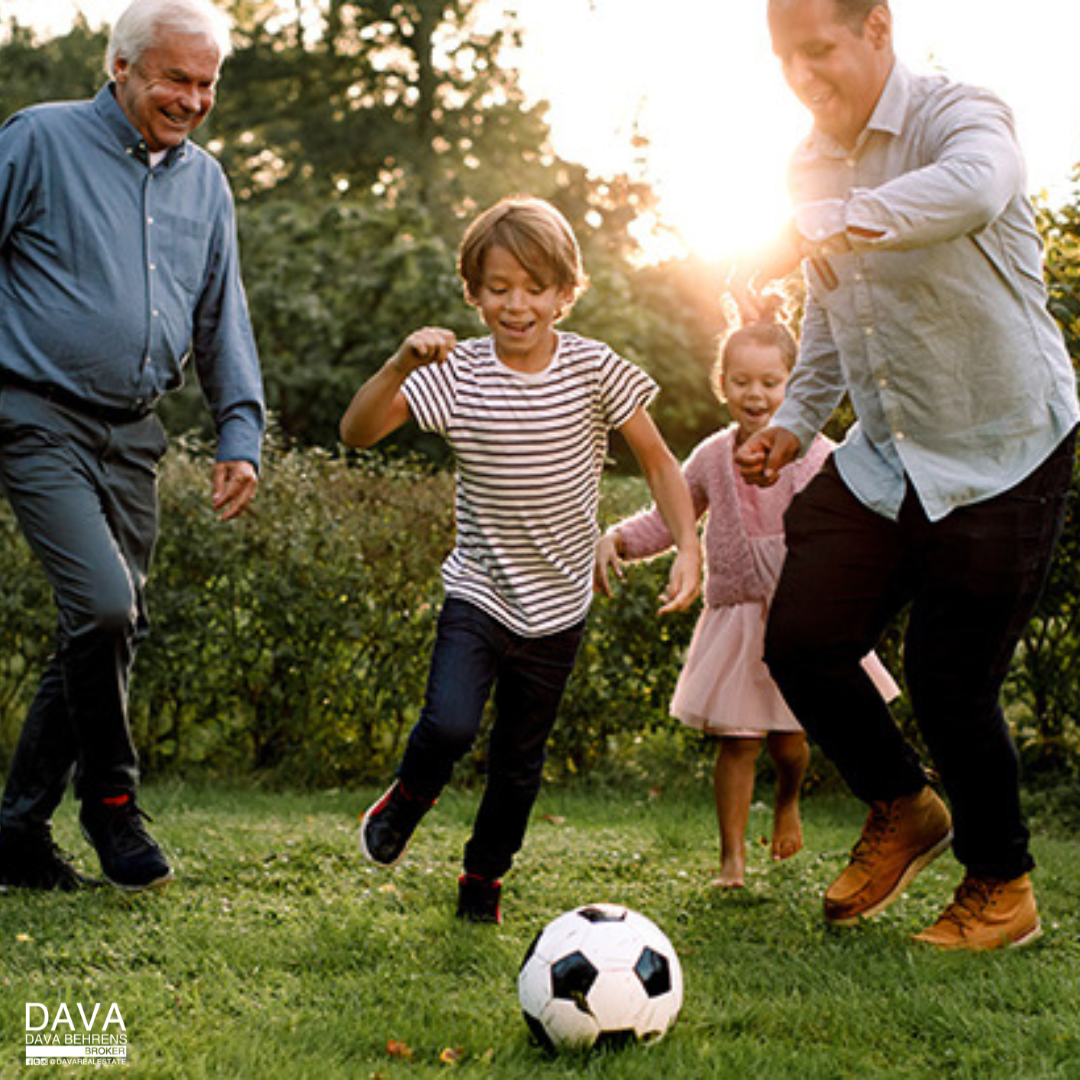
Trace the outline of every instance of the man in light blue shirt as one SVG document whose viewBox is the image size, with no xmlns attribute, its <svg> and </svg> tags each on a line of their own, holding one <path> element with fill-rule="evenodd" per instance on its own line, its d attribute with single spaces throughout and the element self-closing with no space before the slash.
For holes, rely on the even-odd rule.
<svg viewBox="0 0 1080 1080">
<path fill-rule="evenodd" d="M 843 926 L 882 910 L 952 840 L 966 877 L 940 919 L 916 939 L 941 948 L 987 949 L 1033 941 L 1041 930 L 1029 874 L 1034 865 L 1019 804 L 1018 760 L 998 699 L 1020 633 L 1038 598 L 1062 524 L 1079 416 L 1073 367 L 1046 306 L 1042 253 L 1010 110 L 991 94 L 939 78 L 917 77 L 894 60 L 890 7 L 881 0 L 768 0 L 771 38 L 788 83 L 814 116 L 814 130 L 794 156 L 791 178 L 796 215 L 776 269 L 805 256 L 809 289 L 799 362 L 771 428 L 747 442 L 738 458 L 748 481 L 767 484 L 801 451 L 848 392 L 859 420 L 826 469 L 795 502 L 786 521 L 789 554 L 770 617 L 765 657 L 788 702 L 871 812 L 848 866 L 825 894 L 825 918 Z M 910 604 L 904 668 L 914 710 L 951 804 L 951 812 L 929 787 L 921 763 L 858 665 L 891 618 Z"/>
<path fill-rule="evenodd" d="M 157 529 L 156 472 L 167 441 L 153 408 L 162 395 L 182 385 L 184 364 L 192 358 L 218 432 L 218 459 L 212 479 L 211 503 L 227 521 L 245 510 L 255 493 L 264 415 L 261 376 L 239 272 L 233 203 L 217 161 L 188 140 L 212 109 L 220 65 L 229 48 L 228 22 L 204 0 L 135 0 L 116 23 L 106 59 L 111 80 L 92 101 L 40 105 L 15 115 L 0 130 L 0 479 L 21 526 L 50 579 L 58 611 L 57 647 L 24 724 L 0 808 L 0 885 L 74 889 L 84 880 L 51 839 L 51 818 L 73 773 L 82 826 L 112 884 L 130 890 L 161 884 L 172 877 L 167 859 L 145 828 L 136 802 L 138 768 L 127 717 L 128 681 L 136 647 L 147 631 L 144 591 Z"/>
</svg>

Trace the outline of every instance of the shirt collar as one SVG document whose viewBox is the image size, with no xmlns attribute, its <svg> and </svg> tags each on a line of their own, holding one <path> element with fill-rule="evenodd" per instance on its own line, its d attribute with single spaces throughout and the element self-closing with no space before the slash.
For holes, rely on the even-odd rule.
<svg viewBox="0 0 1080 1080">
<path fill-rule="evenodd" d="M 129 119 L 117 101 L 114 92 L 115 83 L 109 82 L 99 91 L 94 100 L 94 108 L 99 118 L 115 137 L 125 152 L 145 164 L 149 165 L 149 152 L 142 135 Z M 189 140 L 185 139 L 182 143 L 169 149 L 163 163 L 166 167 L 186 157 L 189 149 Z"/>
<path fill-rule="evenodd" d="M 854 152 L 858 152 L 872 133 L 879 132 L 895 137 L 901 134 L 911 92 L 911 74 L 899 61 L 895 61 L 873 112 L 855 145 Z M 852 151 L 844 147 L 835 139 L 814 126 L 803 147 L 812 156 L 843 157 L 851 156 Z"/>
</svg>

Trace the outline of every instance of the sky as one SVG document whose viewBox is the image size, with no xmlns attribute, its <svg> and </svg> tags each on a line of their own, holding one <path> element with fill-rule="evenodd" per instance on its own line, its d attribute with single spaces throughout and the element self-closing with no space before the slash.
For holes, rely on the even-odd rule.
<svg viewBox="0 0 1080 1080">
<path fill-rule="evenodd" d="M 690 251 L 709 258 L 725 257 L 767 239 L 787 214 L 786 163 L 792 147 L 809 126 L 809 117 L 788 91 L 769 45 L 762 0 L 485 0 L 490 19 L 515 10 L 524 30 L 524 46 L 515 60 L 528 95 L 550 101 L 549 119 L 556 151 L 602 175 L 624 170 L 651 183 L 659 193 L 667 240 L 650 240 L 652 255 Z M 1075 194 L 1071 171 L 1080 161 L 1080 95 L 1076 91 L 1075 42 L 1080 39 L 1080 0 L 892 0 L 897 53 L 915 71 L 937 71 L 993 89 L 1013 107 L 1029 167 L 1029 190 L 1057 204 Z M 0 18 L 14 11 L 37 24 L 63 29 L 78 6 L 93 24 L 116 17 L 127 0 L 0 0 Z"/>
</svg>

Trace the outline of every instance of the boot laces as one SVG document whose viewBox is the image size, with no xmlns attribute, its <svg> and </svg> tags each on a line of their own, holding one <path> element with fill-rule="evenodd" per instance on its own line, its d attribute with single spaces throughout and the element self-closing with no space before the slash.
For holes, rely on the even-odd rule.
<svg viewBox="0 0 1080 1080">
<path fill-rule="evenodd" d="M 864 864 L 873 862 L 881 848 L 895 832 L 898 819 L 898 807 L 895 801 L 878 802 L 872 803 L 869 816 L 861 834 L 852 852 L 850 863 L 860 863 Z"/>
<path fill-rule="evenodd" d="M 968 924 L 981 918 L 983 911 L 993 898 L 998 883 L 983 879 L 967 877 L 963 880 L 957 890 L 953 900 L 941 915 L 939 921 L 953 922 L 960 929 Z"/>
</svg>

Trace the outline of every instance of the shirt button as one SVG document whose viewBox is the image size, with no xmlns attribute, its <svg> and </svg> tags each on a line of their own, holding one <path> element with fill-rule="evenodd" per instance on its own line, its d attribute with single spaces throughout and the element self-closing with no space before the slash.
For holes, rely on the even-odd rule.
<svg viewBox="0 0 1080 1080">
<path fill-rule="evenodd" d="M 901 431 L 897 431 L 895 434 L 896 441 L 900 442 L 904 441 L 906 437 L 905 433 Z"/>
<path fill-rule="evenodd" d="M 864 336 L 868 337 L 872 336 L 875 332 L 873 327 L 864 327 Z"/>
<path fill-rule="evenodd" d="M 146 220 L 147 220 L 147 223 L 152 225 L 154 222 L 154 220 L 152 216 L 148 216 Z"/>
<path fill-rule="evenodd" d="M 885 377 L 881 377 L 878 381 L 879 388 L 885 389 L 889 384 L 889 380 Z"/>
<path fill-rule="evenodd" d="M 155 309 L 156 310 L 152 310 L 152 314 L 155 318 L 159 317 L 159 311 Z"/>
<path fill-rule="evenodd" d="M 852 158 L 848 158 L 845 162 L 846 166 L 850 168 L 855 168 L 857 164 L 856 159 Z"/>
<path fill-rule="evenodd" d="M 156 264 L 154 263 L 150 263 L 149 266 L 149 270 L 152 271 L 156 271 Z"/>
</svg>

